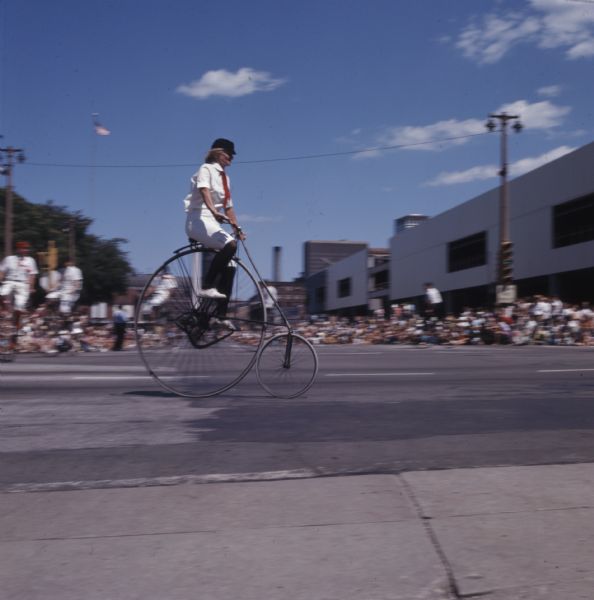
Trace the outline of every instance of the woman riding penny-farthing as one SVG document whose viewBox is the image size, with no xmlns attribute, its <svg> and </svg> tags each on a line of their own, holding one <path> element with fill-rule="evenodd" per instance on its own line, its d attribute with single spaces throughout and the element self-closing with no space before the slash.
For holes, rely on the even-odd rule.
<svg viewBox="0 0 594 600">
<path fill-rule="evenodd" d="M 316 376 L 318 364 L 316 352 L 306 339 L 294 332 L 276 299 L 263 282 L 245 244 L 245 236 L 238 224 L 230 194 L 230 185 L 225 169 L 232 161 L 235 151 L 233 141 L 216 139 L 203 164 L 193 177 L 190 194 L 186 198 L 186 231 L 191 243 L 175 251 L 149 279 L 138 302 L 136 312 L 136 334 L 139 351 L 148 370 L 163 387 L 179 395 L 198 398 L 219 394 L 238 384 L 256 363 L 257 381 L 273 396 L 289 398 L 302 394 L 311 387 Z M 267 331 L 278 326 L 268 322 L 266 305 L 272 298 L 280 316 L 283 332 L 266 338 Z M 238 243 L 242 246 L 251 268 L 247 267 L 237 255 Z M 224 222 L 232 226 L 234 236 L 223 229 Z"/>
</svg>

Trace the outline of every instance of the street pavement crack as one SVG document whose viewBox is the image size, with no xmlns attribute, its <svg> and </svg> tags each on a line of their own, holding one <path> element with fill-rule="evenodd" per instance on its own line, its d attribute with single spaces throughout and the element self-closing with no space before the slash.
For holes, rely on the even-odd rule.
<svg viewBox="0 0 594 600">
<path fill-rule="evenodd" d="M 455 600 L 470 597 L 462 595 L 458 586 L 452 566 L 443 548 L 431 523 L 431 518 L 424 513 L 422 506 L 417 497 L 413 488 L 402 474 L 395 475 L 400 481 L 420 520 L 431 543 L 445 571 L 448 583 L 449 592 Z"/>
</svg>

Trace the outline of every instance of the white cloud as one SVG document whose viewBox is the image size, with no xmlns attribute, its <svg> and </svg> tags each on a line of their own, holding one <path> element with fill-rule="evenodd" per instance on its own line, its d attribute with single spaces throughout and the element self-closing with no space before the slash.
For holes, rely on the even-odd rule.
<svg viewBox="0 0 594 600">
<path fill-rule="evenodd" d="M 440 150 L 450 146 L 464 144 L 468 139 L 463 137 L 485 132 L 485 120 L 475 119 L 469 119 L 462 121 L 451 119 L 424 126 L 404 126 L 389 128 L 381 137 L 381 144 L 385 146 L 395 146 L 406 145 L 412 150 Z"/>
<path fill-rule="evenodd" d="M 520 43 L 525 43 L 534 38 L 542 26 L 538 19 L 531 17 L 525 17 L 515 13 L 502 16 L 490 14 L 484 17 L 482 23 L 472 23 L 459 35 L 456 45 L 468 59 L 472 59 L 481 64 L 491 64 L 500 60 L 511 48 Z"/>
<path fill-rule="evenodd" d="M 576 44 L 569 49 L 567 53 L 568 57 L 572 59 L 589 57 L 594 55 L 594 39 L 587 39 L 583 41 Z"/>
<path fill-rule="evenodd" d="M 537 94 L 541 96 L 550 97 L 550 98 L 559 96 L 561 92 L 562 88 L 560 85 L 552 85 L 546 86 L 541 87 L 537 90 Z"/>
<path fill-rule="evenodd" d="M 425 183 L 426 186 L 439 186 L 459 184 L 488 179 L 496 177 L 499 169 L 496 165 L 485 165 L 471 168 L 463 171 L 453 172 L 443 172 L 439 174 L 433 179 Z"/>
<path fill-rule="evenodd" d="M 574 0 L 530 0 L 534 9 L 543 13 L 542 18 L 543 27 L 540 37 L 539 45 L 544 48 L 552 48 L 565 47 L 567 57 L 571 59 L 594 56 L 594 3 L 578 2 Z"/>
<path fill-rule="evenodd" d="M 376 137 L 377 145 L 353 152 L 353 160 L 362 160 L 379 156 L 388 148 L 399 148 L 406 150 L 440 151 L 468 143 L 473 136 L 486 133 L 487 113 L 483 119 L 472 118 L 464 120 L 449 119 L 426 125 L 390 127 Z M 520 116 L 521 124 L 528 130 L 549 131 L 563 124 L 565 116 L 571 111 L 571 107 L 558 105 L 548 100 L 531 103 L 523 99 L 502 105 L 494 112 Z M 560 90 L 560 86 L 549 86 L 538 91 L 551 94 Z M 349 137 L 340 140 L 355 146 L 356 141 Z"/>
<path fill-rule="evenodd" d="M 562 124 L 564 117 L 571 111 L 571 107 L 555 105 L 548 100 L 534 103 L 530 103 L 525 100 L 519 100 L 512 103 L 502 105 L 497 112 L 505 112 L 512 115 L 519 115 L 521 121 L 524 126 L 529 129 L 548 129 L 556 127 Z"/>
<path fill-rule="evenodd" d="M 234 73 L 224 70 L 208 71 L 199 79 L 187 84 L 180 85 L 175 91 L 188 96 L 199 99 L 205 99 L 212 96 L 238 97 L 262 91 L 271 91 L 283 84 L 286 80 L 272 77 L 269 73 L 245 67 Z"/>
<path fill-rule="evenodd" d="M 466 183 L 494 178 L 498 176 L 500 167 L 495 165 L 485 165 L 473 167 L 464 171 L 452 172 L 443 172 L 439 174 L 433 179 L 424 184 L 433 187 Z M 575 147 L 561 146 L 536 157 L 530 157 L 519 160 L 509 166 L 509 171 L 510 175 L 516 177 L 533 170 L 541 166 L 559 158 L 575 150 Z"/>
<path fill-rule="evenodd" d="M 531 157 L 519 160 L 512 164 L 510 168 L 510 174 L 513 176 L 518 176 L 533 170 L 557 159 L 575 150 L 575 147 L 561 146 L 552 150 L 537 157 Z"/>
<path fill-rule="evenodd" d="M 572 59 L 585 58 L 594 56 L 594 3 L 576 0 L 529 0 L 530 11 L 514 12 L 499 15 L 488 14 L 479 19 L 474 19 L 459 35 L 455 44 L 466 57 L 481 64 L 490 64 L 500 61 L 512 48 L 521 43 L 532 43 L 541 48 L 564 48 L 567 58 Z"/>
<path fill-rule="evenodd" d="M 389 128 L 378 139 L 378 145 L 384 147 L 405 146 L 407 150 L 442 150 L 467 143 L 473 135 L 484 133 L 487 116 L 483 119 L 474 118 L 463 120 L 450 119 L 423 126 L 402 126 Z M 571 111 L 570 107 L 556 105 L 548 100 L 532 103 L 525 100 L 519 100 L 500 106 L 496 112 L 505 112 L 511 115 L 518 115 L 524 127 L 534 130 L 547 130 L 561 125 L 565 116 Z M 376 156 L 381 149 L 372 149 L 356 154 L 354 158 L 364 158 Z"/>
</svg>

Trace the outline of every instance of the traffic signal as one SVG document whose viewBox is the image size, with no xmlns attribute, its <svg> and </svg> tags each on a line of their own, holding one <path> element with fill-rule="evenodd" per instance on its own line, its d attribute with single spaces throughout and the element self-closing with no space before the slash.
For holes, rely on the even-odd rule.
<svg viewBox="0 0 594 600">
<path fill-rule="evenodd" d="M 47 265 L 48 253 L 46 252 L 39 252 L 37 253 L 38 259 L 38 264 L 44 272 L 45 271 L 47 270 Z"/>
<path fill-rule="evenodd" d="M 58 250 L 56 246 L 55 241 L 51 240 L 48 243 L 48 247 L 47 251 L 37 253 L 39 265 L 44 271 L 55 271 L 58 266 Z"/>
<path fill-rule="evenodd" d="M 501 243 L 501 283 L 504 285 L 511 285 L 513 282 L 513 243 L 509 241 L 506 241 Z"/>
<path fill-rule="evenodd" d="M 47 262 L 48 270 L 51 271 L 56 270 L 58 266 L 58 250 L 56 246 L 55 241 L 51 240 L 48 243 Z"/>
</svg>

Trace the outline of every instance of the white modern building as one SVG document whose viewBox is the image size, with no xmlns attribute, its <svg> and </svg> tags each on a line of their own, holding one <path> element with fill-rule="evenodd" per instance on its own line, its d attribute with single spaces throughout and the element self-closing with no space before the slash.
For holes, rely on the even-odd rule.
<svg viewBox="0 0 594 600">
<path fill-rule="evenodd" d="M 362 307 L 367 307 L 367 298 L 368 294 L 366 273 L 367 269 L 367 247 L 346 258 L 328 267 L 327 272 L 326 312 L 337 312 L 347 309 Z"/>
<path fill-rule="evenodd" d="M 327 273 L 328 268 L 335 263 L 347 258 L 354 254 L 367 248 L 367 243 L 342 240 L 325 241 L 321 240 L 311 240 L 305 242 L 303 246 L 304 254 L 304 276 L 307 293 L 307 309 L 310 314 L 322 313 L 327 312 L 327 294 L 328 290 Z"/>
<path fill-rule="evenodd" d="M 513 275 L 520 297 L 535 294 L 557 295 L 566 301 L 594 300 L 594 142 L 509 182 L 509 228 L 513 249 Z M 390 299 L 394 302 L 417 299 L 422 295 L 424 282 L 432 282 L 443 292 L 447 309 L 457 310 L 466 305 L 492 304 L 494 299 L 494 284 L 496 279 L 500 224 L 499 219 L 500 187 L 490 191 L 423 222 L 414 228 L 398 232 L 390 239 Z"/>
<path fill-rule="evenodd" d="M 307 278 L 309 313 L 361 314 L 401 302 L 421 303 L 426 282 L 432 282 L 442 293 L 448 311 L 459 311 L 465 306 L 490 306 L 494 304 L 500 234 L 500 186 L 432 218 L 421 215 L 408 215 L 397 220 L 389 250 L 372 250 L 363 242 L 307 242 L 317 252 L 309 251 L 319 269 Z M 509 182 L 509 228 L 513 249 L 513 277 L 520 297 L 542 294 L 559 297 L 567 302 L 594 301 L 594 142 Z M 338 255 L 334 246 L 341 246 L 342 256 Z"/>
<path fill-rule="evenodd" d="M 369 311 L 383 309 L 387 306 L 389 298 L 388 273 L 389 265 L 389 249 L 377 249 L 365 247 L 327 267 L 323 273 L 323 279 L 319 279 L 320 273 L 313 277 L 311 281 L 317 281 L 319 285 L 323 285 L 323 305 L 320 312 L 345 315 L 365 314 Z"/>
</svg>

